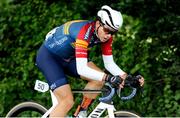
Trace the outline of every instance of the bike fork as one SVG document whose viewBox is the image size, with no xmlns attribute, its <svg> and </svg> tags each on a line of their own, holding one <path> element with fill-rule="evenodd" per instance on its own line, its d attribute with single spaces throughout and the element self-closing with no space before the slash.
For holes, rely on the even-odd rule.
<svg viewBox="0 0 180 118">
<path fill-rule="evenodd" d="M 114 111 L 115 107 L 114 109 L 114 106 L 107 108 L 108 112 L 109 118 L 115 118 Z M 113 107 L 113 108 L 112 109 L 112 107 Z"/>
</svg>

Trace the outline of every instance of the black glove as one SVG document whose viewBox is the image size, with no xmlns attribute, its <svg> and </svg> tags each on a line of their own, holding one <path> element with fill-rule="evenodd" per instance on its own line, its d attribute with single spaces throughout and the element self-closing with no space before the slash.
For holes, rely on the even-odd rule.
<svg viewBox="0 0 180 118">
<path fill-rule="evenodd" d="M 109 82 L 112 86 L 118 88 L 119 86 L 122 82 L 122 78 L 118 77 L 120 76 L 115 76 L 107 75 L 105 79 L 105 81 Z"/>
<path fill-rule="evenodd" d="M 131 84 L 129 85 L 135 88 L 136 88 L 140 87 L 140 83 L 139 80 L 141 77 L 141 75 L 138 75 L 134 77 L 130 75 L 129 74 L 125 80 L 125 86 L 127 84 Z"/>
</svg>

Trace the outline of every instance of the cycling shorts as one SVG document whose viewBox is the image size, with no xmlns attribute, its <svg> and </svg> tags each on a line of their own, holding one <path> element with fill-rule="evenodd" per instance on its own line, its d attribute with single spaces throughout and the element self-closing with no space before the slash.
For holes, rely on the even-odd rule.
<svg viewBox="0 0 180 118">
<path fill-rule="evenodd" d="M 76 62 L 75 58 L 74 58 L 69 61 L 68 62 L 62 59 L 58 56 L 52 53 L 43 45 L 42 45 L 38 51 L 36 59 L 36 63 L 37 67 L 41 70 L 47 81 L 52 91 L 59 87 L 64 85 L 68 84 L 67 75 L 74 77 L 80 78 L 79 74 L 77 72 L 76 66 Z"/>
</svg>

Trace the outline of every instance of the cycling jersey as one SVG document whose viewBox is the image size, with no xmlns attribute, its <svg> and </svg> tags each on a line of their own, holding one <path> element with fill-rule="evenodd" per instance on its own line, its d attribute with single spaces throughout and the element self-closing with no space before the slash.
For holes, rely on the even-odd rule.
<svg viewBox="0 0 180 118">
<path fill-rule="evenodd" d="M 47 47 L 50 51 L 59 56 L 65 60 L 69 60 L 76 57 L 79 58 L 87 58 L 87 54 L 88 50 L 95 45 L 100 44 L 100 42 L 102 46 L 102 53 L 105 55 L 111 55 L 112 53 L 111 45 L 112 43 L 112 38 L 106 42 L 102 44 L 96 36 L 94 29 L 95 29 L 95 22 L 93 21 L 70 21 L 60 26 L 55 28 L 48 33 L 46 37 L 45 43 L 44 43 L 46 48 Z M 75 46 L 78 47 L 75 51 Z M 76 55 L 75 53 L 76 50 Z"/>
</svg>

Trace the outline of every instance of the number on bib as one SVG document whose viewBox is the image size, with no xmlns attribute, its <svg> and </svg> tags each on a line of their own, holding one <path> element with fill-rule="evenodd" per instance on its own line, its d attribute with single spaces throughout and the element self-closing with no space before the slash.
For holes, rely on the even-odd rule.
<svg viewBox="0 0 180 118">
<path fill-rule="evenodd" d="M 38 80 L 37 79 L 34 87 L 34 89 L 41 92 L 45 92 L 49 90 L 49 85 L 45 82 Z"/>
</svg>

